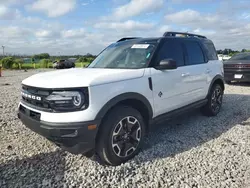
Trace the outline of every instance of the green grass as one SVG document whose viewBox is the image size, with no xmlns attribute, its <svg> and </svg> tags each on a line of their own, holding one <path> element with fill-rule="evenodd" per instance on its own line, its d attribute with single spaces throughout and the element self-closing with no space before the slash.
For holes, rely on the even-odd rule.
<svg viewBox="0 0 250 188">
<path fill-rule="evenodd" d="M 30 63 L 24 63 L 23 65 L 22 63 L 21 69 L 34 69 L 34 64 Z M 36 63 L 35 66 L 36 69 L 43 68 L 53 68 L 53 64 L 51 63 L 48 64 L 48 67 L 45 67 L 41 64 L 43 63 Z M 76 65 L 75 66 L 78 68 L 85 66 L 89 64 L 89 62 L 78 62 L 74 64 Z M 20 68 L 16 65 L 15 65 L 11 68 L 14 69 L 18 69 Z"/>
<path fill-rule="evenodd" d="M 30 63 L 25 63 L 21 65 L 21 69 L 32 69 L 36 68 L 34 69 L 45 68 L 53 68 L 53 66 L 51 62 L 50 64 L 49 62 L 48 67 L 45 67 L 41 64 L 43 63 L 36 63 L 34 68 L 34 64 Z M 15 65 L 11 68 L 14 69 L 19 69 L 19 66 Z"/>
<path fill-rule="evenodd" d="M 82 67 L 87 65 L 91 62 L 79 62 L 75 63 L 76 67 Z"/>
</svg>

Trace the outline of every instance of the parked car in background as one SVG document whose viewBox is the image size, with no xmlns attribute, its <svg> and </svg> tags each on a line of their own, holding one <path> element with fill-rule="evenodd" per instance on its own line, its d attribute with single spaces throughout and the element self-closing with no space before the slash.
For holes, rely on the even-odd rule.
<svg viewBox="0 0 250 188">
<path fill-rule="evenodd" d="M 57 64 L 57 61 L 55 61 L 51 64 L 53 64 L 53 68 L 56 68 Z"/>
<path fill-rule="evenodd" d="M 223 59 L 223 54 L 218 54 L 218 58 L 221 62 Z"/>
<path fill-rule="evenodd" d="M 224 61 L 228 60 L 232 57 L 228 55 L 224 55 L 222 58 L 223 62 Z"/>
<path fill-rule="evenodd" d="M 218 54 L 218 59 L 222 61 L 225 61 L 231 58 L 232 57 L 228 55 Z"/>
<path fill-rule="evenodd" d="M 250 81 L 250 52 L 243 52 L 234 55 L 228 60 L 224 62 L 224 75 L 226 83 L 231 83 L 231 81 Z"/>
<path fill-rule="evenodd" d="M 57 61 L 53 63 L 53 68 L 58 69 L 70 68 L 74 68 L 75 67 L 75 63 L 71 61 L 67 60 L 59 60 L 61 61 Z"/>
</svg>

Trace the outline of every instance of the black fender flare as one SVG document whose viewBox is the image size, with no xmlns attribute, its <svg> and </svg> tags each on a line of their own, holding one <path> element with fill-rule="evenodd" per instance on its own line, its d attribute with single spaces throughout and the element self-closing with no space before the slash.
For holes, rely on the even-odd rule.
<svg viewBox="0 0 250 188">
<path fill-rule="evenodd" d="M 126 100 L 130 99 L 135 100 L 137 100 L 143 103 L 146 107 L 149 113 L 149 118 L 152 118 L 153 116 L 153 110 L 151 105 L 147 98 L 141 94 L 134 92 L 129 92 L 125 93 L 118 95 L 107 102 L 101 109 L 97 114 L 95 118 L 96 119 L 102 119 L 109 110 L 120 102 Z"/>
<path fill-rule="evenodd" d="M 207 98 L 212 88 L 212 87 L 217 80 L 220 80 L 223 84 L 223 88 L 222 88 L 224 92 L 225 87 L 224 84 L 225 84 L 224 77 L 218 74 L 219 75 L 217 75 L 213 78 L 211 82 L 208 90 L 207 97 L 205 98 Z"/>
</svg>

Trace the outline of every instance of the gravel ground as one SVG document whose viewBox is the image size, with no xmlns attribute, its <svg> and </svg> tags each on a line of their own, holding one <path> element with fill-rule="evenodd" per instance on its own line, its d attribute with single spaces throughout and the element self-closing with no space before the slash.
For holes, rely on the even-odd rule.
<svg viewBox="0 0 250 188">
<path fill-rule="evenodd" d="M 186 188 L 191 187 L 238 187 L 245 188 L 250 187 L 250 105 L 250 85 L 243 84 L 231 86 L 227 85 L 224 97 L 224 105 L 221 112 L 217 117 L 209 118 L 202 116 L 199 112 L 195 111 L 181 117 L 165 123 L 161 125 L 157 125 L 147 138 L 147 142 L 143 151 L 131 161 L 117 167 L 102 166 L 93 160 L 80 155 L 72 155 L 59 149 L 47 140 L 26 128 L 16 117 L 16 110 L 20 94 L 20 84 L 21 80 L 37 72 L 29 70 L 28 72 L 20 71 L 3 71 L 4 77 L 0 77 L 0 187 L 76 187 L 182 187 Z"/>
</svg>

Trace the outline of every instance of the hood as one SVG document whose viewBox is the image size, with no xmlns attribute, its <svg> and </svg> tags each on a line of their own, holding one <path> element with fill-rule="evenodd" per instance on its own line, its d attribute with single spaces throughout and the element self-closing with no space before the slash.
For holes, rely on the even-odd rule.
<svg viewBox="0 0 250 188">
<path fill-rule="evenodd" d="M 48 88 L 58 88 L 79 87 L 84 87 L 98 85 L 125 80 L 138 78 L 143 76 L 145 69 L 116 69 L 94 68 L 70 68 L 72 69 L 67 69 L 51 71 L 37 74 L 31 76 L 22 81 L 22 84 L 35 87 Z"/>
</svg>

